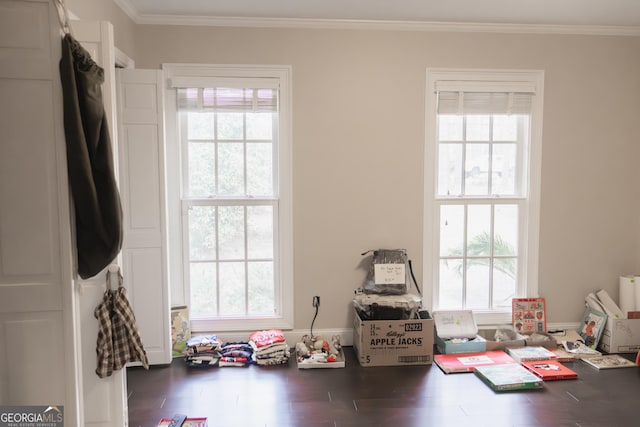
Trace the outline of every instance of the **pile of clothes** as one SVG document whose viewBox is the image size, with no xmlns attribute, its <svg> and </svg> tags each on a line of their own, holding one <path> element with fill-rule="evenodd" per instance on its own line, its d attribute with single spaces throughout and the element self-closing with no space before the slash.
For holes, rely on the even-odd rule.
<svg viewBox="0 0 640 427">
<path fill-rule="evenodd" d="M 224 343 L 214 335 L 206 336 L 194 336 L 186 342 L 185 361 L 188 366 L 197 367 L 222 367 L 237 366 L 242 367 L 254 363 L 253 358 L 253 349 L 248 342 L 234 342 Z"/>
<path fill-rule="evenodd" d="M 253 357 L 256 364 L 261 366 L 272 365 L 278 365 L 287 364 L 290 356 L 290 348 L 285 339 L 283 332 L 278 329 L 271 329 L 258 331 L 251 333 L 249 337 L 249 343 L 253 349 Z"/>
<path fill-rule="evenodd" d="M 221 345 L 220 353 L 219 367 L 243 367 L 254 363 L 252 346 L 247 342 L 231 342 Z"/>
<path fill-rule="evenodd" d="M 286 341 L 282 331 L 278 329 L 256 331 L 251 333 L 247 342 L 230 342 L 224 343 L 215 335 L 194 336 L 187 341 L 184 356 L 185 363 L 192 367 L 243 367 L 251 364 L 264 365 L 280 365 L 288 363 L 290 355 L 290 348 Z"/>
<path fill-rule="evenodd" d="M 186 343 L 185 356 L 185 361 L 188 366 L 200 367 L 207 366 L 217 366 L 221 357 L 220 352 L 222 347 L 222 343 L 216 335 L 204 335 L 190 338 Z"/>
</svg>

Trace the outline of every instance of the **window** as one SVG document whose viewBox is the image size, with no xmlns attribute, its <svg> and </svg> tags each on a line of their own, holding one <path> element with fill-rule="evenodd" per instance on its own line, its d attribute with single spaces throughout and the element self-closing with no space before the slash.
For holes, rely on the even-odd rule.
<svg viewBox="0 0 640 427">
<path fill-rule="evenodd" d="M 175 127 L 171 130 L 177 144 L 174 176 L 180 180 L 173 195 L 180 208 L 173 229 L 174 239 L 181 247 L 179 267 L 194 331 L 212 331 L 254 330 L 267 327 L 291 328 L 292 324 L 291 213 L 289 119 L 289 68 L 192 67 L 165 66 L 169 79 L 168 103 L 174 105 L 170 114 L 175 115 Z"/>
<path fill-rule="evenodd" d="M 427 130 L 425 159 L 425 271 L 434 274 L 424 283 L 433 283 L 432 310 L 472 309 L 479 323 L 510 322 L 511 301 L 513 297 L 537 296 L 537 255 L 538 245 L 541 117 L 543 72 L 442 70 L 429 70 L 427 80 Z"/>
</svg>

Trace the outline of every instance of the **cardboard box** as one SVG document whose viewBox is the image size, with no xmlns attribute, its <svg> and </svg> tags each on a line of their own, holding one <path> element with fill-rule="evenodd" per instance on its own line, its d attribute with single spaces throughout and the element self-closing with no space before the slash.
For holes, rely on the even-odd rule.
<svg viewBox="0 0 640 427">
<path fill-rule="evenodd" d="M 472 310 L 454 310 L 448 311 L 444 310 L 442 311 L 437 311 L 433 313 L 434 320 L 437 336 L 444 339 L 465 338 L 472 339 L 477 336 L 478 330 Z"/>
<path fill-rule="evenodd" d="M 436 345 L 439 352 L 443 354 L 456 354 L 463 353 L 482 352 L 486 351 L 487 342 L 482 336 L 478 335 L 472 339 L 447 339 L 436 336 Z"/>
<path fill-rule="evenodd" d="M 438 311 L 433 313 L 436 332 L 436 345 L 439 352 L 445 354 L 450 354 L 476 352 L 481 352 L 486 351 L 486 341 L 482 336 L 478 335 L 478 329 L 471 310 L 457 310 L 453 311 Z"/>
<path fill-rule="evenodd" d="M 548 333 L 542 333 L 537 332 L 533 333 L 529 333 L 523 334 L 525 336 L 526 346 L 541 346 L 551 350 L 558 348 L 558 342 L 554 336 Z"/>
<path fill-rule="evenodd" d="M 518 339 L 515 331 L 506 329 L 502 329 L 500 330 L 503 335 L 507 336 L 507 340 L 495 341 L 496 329 L 481 329 L 477 333 L 486 340 L 486 351 L 503 350 L 510 348 L 522 347 L 526 345 L 526 342 L 524 338 Z"/>
<path fill-rule="evenodd" d="M 432 363 L 433 351 L 434 321 L 430 318 L 425 319 L 417 317 L 413 319 L 403 320 L 363 320 L 354 308 L 353 346 L 360 365 L 364 367 L 387 366 L 428 365 Z"/>
<path fill-rule="evenodd" d="M 634 353 L 640 351 L 640 319 L 622 319 L 608 318 L 605 328 L 600 339 L 599 346 L 600 350 L 609 353 Z"/>
</svg>

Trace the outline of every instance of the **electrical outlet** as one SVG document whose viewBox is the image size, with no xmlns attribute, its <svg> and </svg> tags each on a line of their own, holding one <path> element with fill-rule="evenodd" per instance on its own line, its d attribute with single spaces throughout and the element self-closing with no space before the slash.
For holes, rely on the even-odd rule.
<svg viewBox="0 0 640 427">
<path fill-rule="evenodd" d="M 312 303 L 313 307 L 317 307 L 316 308 L 320 306 L 320 297 L 318 296 L 314 296 L 313 299 Z"/>
</svg>

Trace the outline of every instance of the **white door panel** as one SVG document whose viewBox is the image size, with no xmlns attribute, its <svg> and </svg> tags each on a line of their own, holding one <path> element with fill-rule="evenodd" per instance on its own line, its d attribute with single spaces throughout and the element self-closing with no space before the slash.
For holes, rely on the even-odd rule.
<svg viewBox="0 0 640 427">
<path fill-rule="evenodd" d="M 64 405 L 65 425 L 82 425 L 81 396 L 81 373 L 77 356 L 77 326 L 74 309 L 76 302 L 73 289 L 69 202 L 62 109 L 62 96 L 58 65 L 61 52 L 60 28 L 55 7 L 50 0 L 0 0 L 0 136 L 0 350 L 0 405 Z"/>
<path fill-rule="evenodd" d="M 125 69 L 117 71 L 120 142 L 120 180 L 124 217 L 123 272 L 125 285 L 134 310 L 142 341 L 150 364 L 166 364 L 171 362 L 171 333 L 166 241 L 166 207 L 165 203 L 163 127 L 161 70 L 145 70 Z"/>
<path fill-rule="evenodd" d="M 85 426 L 100 427 L 113 427 L 126 426 L 128 422 L 125 370 L 116 371 L 108 378 L 99 378 L 95 372 L 97 364 L 96 351 L 98 324 L 93 311 L 100 303 L 106 288 L 106 276 L 108 268 L 87 281 L 77 278 L 78 295 L 77 314 L 80 321 L 81 353 L 83 377 L 83 390 Z M 104 69 L 104 82 L 102 86 L 103 101 L 111 138 L 111 143 L 116 171 L 116 181 L 118 176 L 117 151 L 116 117 L 115 94 L 115 62 L 113 34 L 113 27 L 109 22 L 71 21 L 74 36 L 91 55 L 92 59 Z"/>
</svg>

